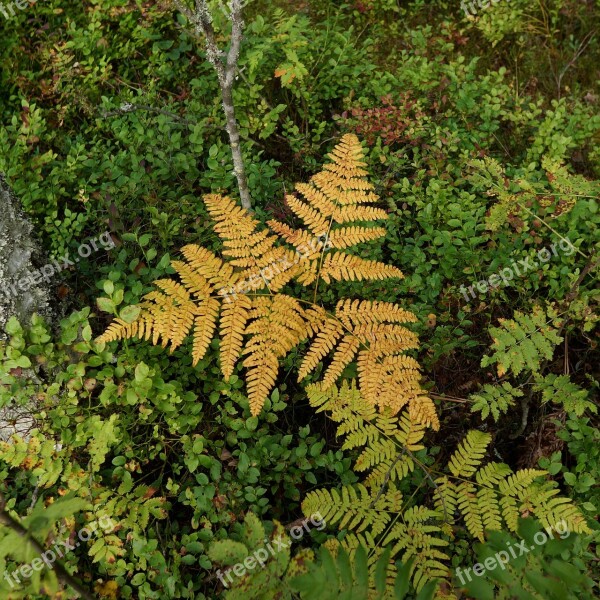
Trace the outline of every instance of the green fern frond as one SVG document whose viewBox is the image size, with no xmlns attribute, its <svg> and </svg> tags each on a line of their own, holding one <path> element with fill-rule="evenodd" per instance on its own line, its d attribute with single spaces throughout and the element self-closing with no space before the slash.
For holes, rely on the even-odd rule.
<svg viewBox="0 0 600 600">
<path fill-rule="evenodd" d="M 484 541 L 484 529 L 483 514 L 481 513 L 477 495 L 477 488 L 472 482 L 464 481 L 457 485 L 458 507 L 463 517 L 468 530 L 471 535 L 481 541 Z"/>
<path fill-rule="evenodd" d="M 368 472 L 362 485 L 347 486 L 340 490 L 319 490 L 309 493 L 302 506 L 305 515 L 317 513 L 346 532 L 342 545 L 351 554 L 359 544 L 365 544 L 374 552 L 391 548 L 391 560 L 411 561 L 411 580 L 418 591 L 435 579 L 449 579 L 449 559 L 444 549 L 455 534 L 454 529 L 457 520 L 462 520 L 471 537 L 484 542 L 487 532 L 506 528 L 516 532 L 520 517 L 531 514 L 545 525 L 562 520 L 574 531 L 587 531 L 584 517 L 569 499 L 559 498 L 553 482 L 538 480 L 547 474 L 542 470 L 526 469 L 514 473 L 507 464 L 495 462 L 483 463 L 492 435 L 477 430 L 469 431 L 450 458 L 444 473 L 434 480 L 426 474 L 433 487 L 433 508 L 426 506 L 406 507 L 401 492 L 404 480 L 417 468 L 427 469 L 414 455 L 423 448 L 422 442 L 426 427 L 410 420 L 410 413 L 403 413 L 400 418 L 375 411 L 372 405 L 365 402 L 355 384 L 344 384 L 339 389 L 334 386 L 324 390 L 320 385 L 308 386 L 310 404 L 320 410 L 326 410 L 338 425 L 338 435 L 344 439 L 344 449 L 360 450 L 353 470 Z M 494 400 L 502 393 L 519 398 L 519 391 L 507 386 L 483 388 Z M 398 519 L 391 521 L 391 515 L 398 515 Z"/>
<path fill-rule="evenodd" d="M 488 446 L 492 439 L 490 434 L 485 433 L 475 430 L 469 431 L 466 437 L 451 457 L 448 465 L 451 472 L 455 477 L 471 477 L 477 469 L 485 455 Z"/>
<path fill-rule="evenodd" d="M 533 386 L 533 390 L 542 394 L 542 403 L 546 403 L 550 401 L 562 405 L 565 411 L 569 413 L 573 413 L 579 417 L 583 415 L 586 410 L 597 413 L 597 406 L 593 403 L 587 400 L 588 392 L 573 383 L 568 375 L 563 375 L 549 374 L 542 378 L 538 376 Z"/>
<path fill-rule="evenodd" d="M 332 525 L 337 523 L 340 529 L 347 528 L 360 533 L 369 527 L 373 536 L 379 535 L 384 529 L 390 518 L 388 512 L 379 512 L 371 506 L 373 499 L 366 487 L 360 484 L 354 486 L 343 486 L 340 491 L 335 489 L 329 490 L 320 490 L 309 492 L 302 503 L 302 507 L 305 514 L 314 514 L 319 513 L 326 522 Z"/>
<path fill-rule="evenodd" d="M 458 503 L 458 490 L 456 484 L 449 479 L 445 474 L 435 480 L 434 503 L 436 510 L 444 515 L 444 519 L 447 523 L 452 524 L 455 522 L 454 515 L 457 509 Z"/>
<path fill-rule="evenodd" d="M 482 517 L 484 529 L 487 531 L 492 530 L 500 530 L 502 527 L 502 521 L 498 495 L 495 490 L 487 487 L 483 487 L 478 490 L 477 495 L 477 499 L 478 509 Z"/>
<path fill-rule="evenodd" d="M 470 396 L 469 399 L 473 401 L 471 408 L 471 412 L 481 412 L 481 419 L 486 419 L 491 413 L 496 421 L 498 421 L 502 413 L 506 413 L 515 403 L 515 398 L 523 397 L 523 392 L 519 389 L 514 387 L 508 382 L 503 382 L 500 386 L 494 386 L 486 383 L 479 392 Z"/>
<path fill-rule="evenodd" d="M 491 462 L 479 469 L 476 473 L 476 479 L 477 483 L 483 486 L 492 487 L 502 481 L 508 476 L 512 474 L 512 471 L 508 465 L 501 463 Z"/>
<path fill-rule="evenodd" d="M 497 362 L 498 376 L 502 376 L 510 369 L 516 377 L 524 370 L 535 372 L 540 370 L 542 360 L 551 360 L 555 348 L 563 339 L 550 323 L 553 319 L 553 314 L 551 310 L 545 311 L 537 305 L 529 315 L 516 311 L 512 320 L 500 319 L 501 327 L 493 327 L 489 330 L 494 342 L 492 346 L 493 355 L 484 357 L 481 363 L 484 367 Z"/>
</svg>

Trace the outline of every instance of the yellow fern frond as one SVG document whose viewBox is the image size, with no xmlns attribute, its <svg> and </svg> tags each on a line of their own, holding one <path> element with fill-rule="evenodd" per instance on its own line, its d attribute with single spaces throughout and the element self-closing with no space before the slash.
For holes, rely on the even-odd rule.
<svg viewBox="0 0 600 600">
<path fill-rule="evenodd" d="M 190 264 L 180 261 L 175 260 L 170 263 L 180 277 L 187 290 L 194 294 L 199 299 L 205 299 L 211 296 L 214 291 L 214 288 L 206 278 L 192 267 Z"/>
<path fill-rule="evenodd" d="M 128 339 L 136 337 L 147 340 L 151 337 L 154 325 L 154 316 L 145 310 L 145 302 L 139 305 L 142 310 L 139 316 L 134 322 L 130 323 L 118 318 L 112 322 L 104 333 L 97 338 L 97 341 L 107 343 L 118 340 L 124 339 Z"/>
<path fill-rule="evenodd" d="M 218 300 L 214 298 L 209 298 L 198 306 L 194 323 L 194 335 L 192 357 L 192 365 L 195 366 L 204 357 L 213 338 L 216 327 L 216 323 L 219 313 L 220 304 Z"/>
<path fill-rule="evenodd" d="M 321 278 L 327 283 L 331 283 L 331 279 L 340 280 L 379 280 L 391 278 L 403 278 L 403 273 L 395 267 L 381 262 L 369 260 L 339 252 L 326 254 L 320 274 Z"/>
<path fill-rule="evenodd" d="M 320 253 L 323 245 L 315 235 L 308 231 L 301 229 L 293 229 L 287 225 L 274 220 L 271 220 L 267 222 L 271 229 L 277 233 L 283 239 L 297 248 L 302 248 L 304 254 L 305 254 L 304 250 L 310 250 L 313 246 L 316 253 Z"/>
<path fill-rule="evenodd" d="M 310 182 L 328 196 L 337 200 L 340 193 L 346 193 L 347 203 L 359 203 L 358 198 L 365 196 L 371 201 L 379 198 L 371 192 L 374 188 L 373 185 L 361 177 L 346 178 L 333 173 L 328 165 L 324 165 L 324 170 L 318 173 L 311 178 Z M 363 202 L 367 200 L 363 198 Z"/>
<path fill-rule="evenodd" d="M 411 419 L 416 422 L 430 427 L 437 432 L 441 426 L 435 405 L 431 399 L 424 395 L 420 395 L 412 399 L 409 399 L 408 406 L 408 413 Z"/>
<path fill-rule="evenodd" d="M 244 209 L 238 206 L 236 202 L 228 197 L 211 194 L 204 197 L 204 201 L 211 216 L 215 221 L 214 231 L 223 241 L 223 255 L 230 258 L 229 264 L 234 267 L 249 268 L 263 268 L 281 259 L 286 249 L 276 247 L 277 236 L 273 235 L 267 230 L 259 230 L 259 222 Z M 243 273 L 240 277 L 244 277 Z"/>
<path fill-rule="evenodd" d="M 299 275 L 301 271 L 301 267 L 298 263 L 294 264 L 290 259 L 284 257 L 281 264 L 286 267 L 276 274 L 269 281 L 269 288 L 272 293 L 280 291 L 286 284 Z"/>
<path fill-rule="evenodd" d="M 328 236 L 328 247 L 334 247 L 340 250 L 382 237 L 386 232 L 384 228 L 352 225 L 357 222 L 370 223 L 379 220 L 385 220 L 388 216 L 385 210 L 373 206 L 379 199 L 373 191 L 373 186 L 365 179 L 366 174 L 363 149 L 356 136 L 349 134 L 344 136 L 329 156 L 331 163 L 324 166 L 322 171 L 313 176 L 307 184 L 297 184 L 296 191 L 300 198 L 295 195 L 286 196 L 287 205 L 304 223 L 306 229 L 297 231 L 275 221 L 269 221 L 270 228 L 298 248 L 300 243 L 306 244 L 310 237 Z M 339 252 L 332 254 L 327 253 L 323 262 L 319 257 L 324 252 L 317 252 L 308 257 L 295 276 L 297 281 L 303 285 L 310 285 L 322 277 L 327 284 L 332 280 L 349 280 L 380 279 L 403 276 L 400 270 L 392 266 Z M 342 223 L 349 226 L 341 227 Z"/>
<path fill-rule="evenodd" d="M 239 295 L 234 298 L 232 302 L 224 303 L 221 314 L 220 323 L 220 332 L 221 338 L 220 353 L 221 369 L 225 379 L 229 379 L 233 373 L 237 361 L 241 353 L 243 345 L 243 337 L 249 317 L 249 313 L 251 306 L 251 301 L 246 295 Z"/>
<path fill-rule="evenodd" d="M 192 268 L 200 275 L 206 279 L 216 288 L 231 285 L 233 274 L 233 267 L 214 255 L 213 253 L 206 249 L 196 245 L 191 244 L 185 246 L 181 249 L 182 253 Z"/>
<path fill-rule="evenodd" d="M 179 347 L 185 338 L 190 333 L 196 313 L 196 304 L 192 301 L 188 292 L 184 286 L 170 279 L 162 279 L 154 282 L 156 286 L 162 289 L 164 293 L 155 291 L 145 295 L 147 310 L 154 316 L 153 333 L 153 343 L 156 344 L 162 337 L 162 346 L 166 347 L 170 341 L 172 351 Z"/>
<path fill-rule="evenodd" d="M 306 333 L 307 337 L 312 337 L 320 332 L 331 318 L 325 309 L 317 305 L 313 305 L 306 309 L 304 314 L 305 318 Z"/>
<path fill-rule="evenodd" d="M 251 321 L 244 332 L 251 336 L 243 352 L 247 357 L 242 364 L 249 369 L 246 377 L 250 407 L 252 415 L 258 415 L 268 395 L 274 386 L 279 366 L 279 359 L 284 356 L 305 337 L 306 331 L 303 312 L 297 300 L 283 294 L 278 294 L 272 297 L 258 297 L 253 300 L 250 315 Z"/>
<path fill-rule="evenodd" d="M 323 217 L 331 217 L 335 212 L 337 208 L 337 203 L 335 198 L 330 198 L 312 184 L 298 183 L 295 187 L 298 192 L 306 199 L 312 208 L 317 210 Z"/>
<path fill-rule="evenodd" d="M 387 218 L 387 214 L 385 210 L 373 207 L 363 206 L 359 205 L 355 206 L 349 205 L 337 207 L 332 216 L 334 221 L 339 224 L 360 221 L 370 222 L 376 220 L 382 220 Z"/>
<path fill-rule="evenodd" d="M 307 353 L 299 371 L 300 380 L 306 376 L 340 343 L 321 383 L 325 389 L 333 384 L 358 353 L 358 373 L 362 393 L 367 401 L 381 408 L 390 407 L 394 415 L 407 405 L 412 418 L 434 428 L 439 427 L 439 421 L 433 402 L 423 394 L 420 384 L 421 377 L 417 361 L 402 354 L 405 350 L 418 347 L 418 337 L 413 333 L 397 323 L 416 320 L 416 316 L 390 303 L 374 302 L 342 301 L 337 304 L 335 318 L 328 318 Z"/>
<path fill-rule="evenodd" d="M 348 321 L 356 325 L 364 324 L 389 322 L 394 323 L 417 323 L 417 318 L 412 312 L 408 311 L 393 303 L 378 301 L 348 300 L 339 301 L 336 306 L 336 315 L 342 318 L 347 317 Z"/>
<path fill-rule="evenodd" d="M 355 336 L 351 335 L 345 337 L 338 346 L 332 359 L 331 363 L 324 375 L 322 382 L 323 386 L 327 387 L 335 383 L 344 370 L 353 360 L 360 345 L 360 340 Z"/>
<path fill-rule="evenodd" d="M 215 194 L 208 194 L 203 197 L 204 202 L 210 215 L 216 223 L 214 230 L 223 240 L 233 240 L 242 239 L 256 233 L 258 228 L 258 221 L 251 216 L 248 211 L 239 206 L 234 200 L 229 197 Z"/>
<path fill-rule="evenodd" d="M 304 223 L 311 231 L 316 236 L 326 234 L 329 228 L 329 219 L 319 211 L 295 197 L 291 195 L 286 195 L 286 201 L 291 210 L 300 218 L 304 221 Z"/>
<path fill-rule="evenodd" d="M 328 156 L 333 162 L 325 168 L 341 177 L 348 179 L 367 175 L 367 172 L 362 168 L 367 164 L 363 162 L 364 154 L 363 150 L 356 136 L 352 134 L 346 134 L 341 139 L 339 143 Z"/>
<path fill-rule="evenodd" d="M 343 335 L 343 327 L 336 319 L 328 318 L 322 329 L 317 334 L 316 338 L 304 358 L 298 373 L 298 381 L 300 381 L 316 368 L 319 363 L 334 347 L 337 342 Z"/>
<path fill-rule="evenodd" d="M 331 232 L 329 239 L 332 246 L 337 249 L 342 249 L 362 243 L 374 240 L 385 236 L 386 232 L 385 228 L 379 227 L 368 228 L 364 227 L 355 227 L 345 227 L 337 229 Z"/>
</svg>

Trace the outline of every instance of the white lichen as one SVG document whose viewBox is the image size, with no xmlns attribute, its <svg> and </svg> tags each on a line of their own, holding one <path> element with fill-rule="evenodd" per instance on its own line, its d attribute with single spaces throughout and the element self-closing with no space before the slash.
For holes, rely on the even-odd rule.
<svg viewBox="0 0 600 600">
<path fill-rule="evenodd" d="M 35 283 L 31 276 L 42 262 L 39 247 L 33 236 L 33 227 L 23 213 L 18 200 L 12 192 L 2 174 L 0 172 L 0 342 L 7 337 L 5 329 L 6 324 L 13 315 L 24 325 L 29 324 L 32 314 L 37 313 L 49 319 L 52 317 L 49 300 L 50 294 L 45 281 Z M 34 420 L 28 406 L 18 406 L 14 402 L 0 407 L 0 439 L 7 440 L 13 433 L 24 434 L 34 426 Z M 28 285 L 20 284 L 27 291 L 22 291 L 19 286 L 19 282 L 28 282 Z"/>
</svg>

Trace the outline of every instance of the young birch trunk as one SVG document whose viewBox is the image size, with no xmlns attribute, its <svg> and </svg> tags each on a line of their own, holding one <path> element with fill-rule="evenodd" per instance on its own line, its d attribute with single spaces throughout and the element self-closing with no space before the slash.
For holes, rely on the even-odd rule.
<svg viewBox="0 0 600 600">
<path fill-rule="evenodd" d="M 252 206 L 242 154 L 238 129 L 233 100 L 233 89 L 243 33 L 242 4 L 241 0 L 230 0 L 229 5 L 229 18 L 232 24 L 231 43 L 227 53 L 218 49 L 210 11 L 205 0 L 196 0 L 194 11 L 188 9 L 181 0 L 176 0 L 176 4 L 180 11 L 194 28 L 194 33 L 205 40 L 207 59 L 213 66 L 217 74 L 221 93 L 222 103 L 226 121 L 226 130 L 229 137 L 234 167 L 234 173 L 236 177 L 242 205 L 245 209 L 251 211 Z"/>
</svg>

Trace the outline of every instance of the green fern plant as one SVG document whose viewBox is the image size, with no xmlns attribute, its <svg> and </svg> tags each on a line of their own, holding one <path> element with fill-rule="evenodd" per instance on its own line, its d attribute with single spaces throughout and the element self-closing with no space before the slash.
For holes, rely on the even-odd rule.
<svg viewBox="0 0 600 600">
<path fill-rule="evenodd" d="M 303 512 L 308 515 L 318 511 L 327 523 L 347 532 L 341 544 L 353 556 L 361 543 L 369 549 L 368 565 L 372 573 L 385 548 L 390 547 L 390 574 L 394 575 L 394 560 L 406 561 L 413 559 L 410 571 L 412 582 L 418 591 L 435 578 L 450 581 L 450 557 L 444 550 L 454 535 L 454 528 L 461 520 L 470 535 L 483 542 L 485 531 L 505 528 L 515 532 L 521 515 L 532 513 L 545 528 L 563 520 L 568 524 L 570 531 L 586 533 L 590 531 L 583 516 L 570 500 L 557 497 L 556 483 L 542 479 L 547 473 L 542 470 L 526 469 L 515 472 L 506 464 L 484 461 L 492 435 L 479 431 L 470 431 L 452 455 L 446 467 L 438 471 L 428 471 L 415 455 L 423 446 L 424 427 L 415 425 L 404 416 L 398 417 L 378 413 L 365 403 L 355 385 L 344 384 L 339 388 L 324 390 L 318 385 L 308 386 L 310 404 L 319 411 L 327 411 L 338 425 L 337 434 L 345 440 L 342 448 L 360 450 L 354 466 L 355 470 L 367 474 L 364 482 L 336 489 L 321 489 L 309 493 L 302 504 Z M 401 481 L 417 468 L 423 468 L 433 489 L 433 506 L 413 505 L 411 498 L 404 498 L 399 488 Z"/>
<path fill-rule="evenodd" d="M 557 217 L 572 209 L 577 198 L 585 197 L 596 198 L 600 192 L 598 182 L 590 181 L 579 175 L 572 175 L 565 166 L 555 159 L 544 157 L 540 162 L 546 181 L 522 178 L 510 179 L 506 176 L 505 170 L 496 159 L 486 157 L 482 159 L 476 159 L 468 162 L 474 171 L 469 176 L 469 180 L 475 189 L 483 191 L 489 196 L 496 197 L 497 201 L 490 209 L 486 222 L 487 228 L 492 231 L 497 231 L 506 223 L 510 215 L 532 216 L 531 212 L 526 208 L 526 204 L 535 200 L 543 207 L 554 205 L 553 217 Z"/>
<path fill-rule="evenodd" d="M 557 313 L 549 306 L 546 311 L 539 306 L 535 306 L 531 314 L 526 314 L 515 310 L 514 319 L 500 319 L 501 327 L 491 327 L 489 331 L 493 339 L 493 354 L 482 359 L 481 366 L 488 366 L 496 363 L 498 376 L 501 377 L 510 371 L 516 376 L 525 370 L 536 372 L 540 370 L 542 361 L 552 359 L 554 348 L 564 339 L 559 335 L 558 329 L 550 323 L 558 323 Z"/>
<path fill-rule="evenodd" d="M 504 382 L 500 385 L 495 386 L 486 383 L 478 393 L 470 395 L 469 398 L 473 403 L 471 407 L 471 412 L 481 412 L 481 419 L 486 419 L 491 413 L 496 423 L 499 419 L 501 414 L 505 414 L 515 403 L 515 399 L 524 396 L 523 392 L 519 389 L 514 387 L 508 382 Z"/>
<path fill-rule="evenodd" d="M 547 403 L 551 401 L 562 406 L 567 413 L 573 413 L 579 417 L 583 415 L 586 410 L 597 413 L 597 406 L 588 400 L 588 392 L 573 383 L 568 375 L 547 374 L 545 377 L 537 376 L 533 386 L 533 390 L 541 393 L 541 399 L 543 404 Z"/>
</svg>

